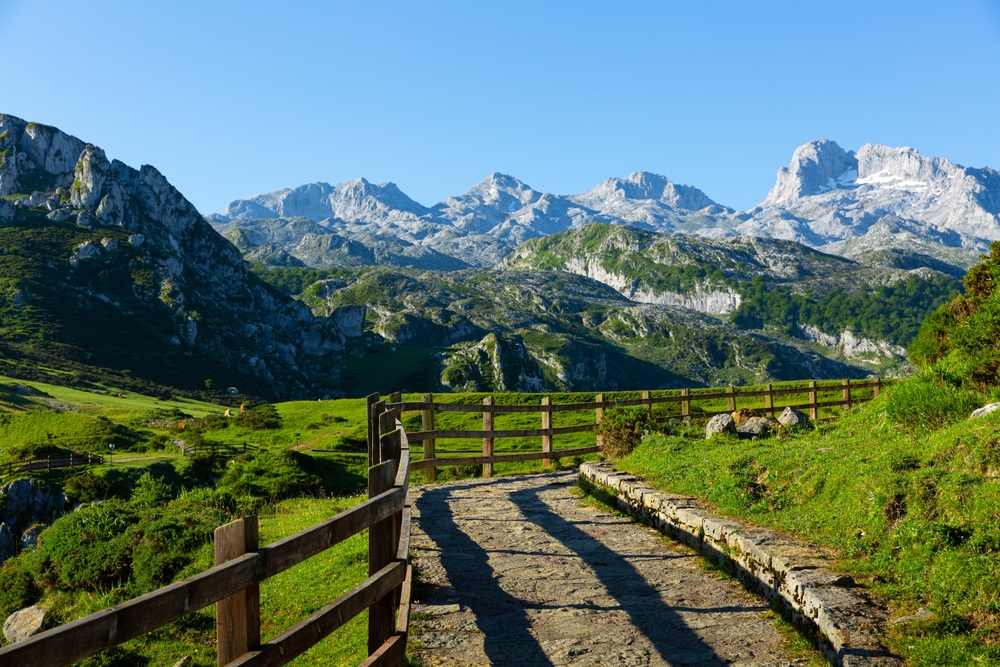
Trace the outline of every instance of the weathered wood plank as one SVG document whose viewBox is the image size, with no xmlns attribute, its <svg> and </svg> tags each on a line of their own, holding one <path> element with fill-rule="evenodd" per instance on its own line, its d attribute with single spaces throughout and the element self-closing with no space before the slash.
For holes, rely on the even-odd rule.
<svg viewBox="0 0 1000 667">
<path fill-rule="evenodd" d="M 260 646 L 259 584 L 254 583 L 216 603 L 217 629 L 217 657 L 219 667 L 223 666 L 237 657 Z M 255 552 L 258 546 L 258 522 L 256 516 L 248 516 L 217 528 L 214 533 L 215 565 L 221 565 L 245 554 Z"/>
<path fill-rule="evenodd" d="M 372 525 L 369 529 L 369 543 L 368 564 L 369 576 L 373 575 L 386 566 L 392 561 L 396 550 L 396 544 L 394 540 L 394 514 Z M 391 636 L 393 629 L 393 606 L 391 597 L 383 596 L 370 607 L 368 619 L 368 655 L 374 654 L 383 643 Z M 396 462 L 390 459 L 368 470 L 368 497 L 376 497 L 391 488 L 395 475 Z M 383 415 L 395 422 L 394 413 L 388 411 Z M 383 441 L 388 434 L 382 436 Z"/>
<path fill-rule="evenodd" d="M 393 589 L 404 581 L 408 568 L 404 562 L 394 561 L 331 603 L 325 606 L 306 619 L 262 645 L 258 650 L 250 652 L 230 663 L 225 667 L 277 667 L 291 661 L 372 605 L 375 601 L 384 597 Z"/>
<path fill-rule="evenodd" d="M 495 463 L 506 462 L 513 462 L 542 459 L 548 457 L 555 459 L 574 456 L 590 454 L 599 452 L 599 446 L 557 450 L 550 452 L 531 452 L 509 455 L 496 455 L 489 457 L 491 462 Z M 411 468 L 415 470 L 426 468 L 432 465 L 437 467 L 480 464 L 486 462 L 484 457 L 463 457 L 459 458 L 437 459 L 415 461 L 411 462 Z"/>
<path fill-rule="evenodd" d="M 484 433 L 489 433 L 493 431 L 494 422 L 493 415 L 495 414 L 485 409 L 493 405 L 493 398 L 488 396 L 483 399 L 484 410 L 482 416 L 483 429 Z M 484 435 L 482 442 L 482 452 L 484 458 L 489 458 L 493 456 L 494 442 L 494 438 Z M 482 476 L 488 478 L 493 476 L 493 463 L 485 461 L 482 465 Z"/>
<path fill-rule="evenodd" d="M 448 438 L 461 438 L 478 439 L 487 437 L 492 438 L 533 437 L 558 435 L 590 431 L 594 429 L 594 424 L 585 424 L 581 425 L 544 429 L 495 430 L 490 431 L 440 430 L 429 432 L 416 432 L 407 434 L 409 442 L 421 441 L 428 437 L 437 439 Z"/>
<path fill-rule="evenodd" d="M 542 451 L 548 453 L 553 450 L 552 425 L 552 413 L 544 410 L 541 414 L 542 429 L 543 433 L 542 438 Z M 542 406 L 551 406 L 551 398 L 547 396 L 542 398 Z M 542 458 L 542 465 L 546 467 L 551 466 L 551 458 Z"/>
<path fill-rule="evenodd" d="M 421 427 L 424 432 L 434 431 L 434 411 L 430 409 L 426 409 L 422 411 Z M 429 459 L 435 458 L 436 443 L 433 437 L 423 440 L 423 459 Z M 430 466 L 425 473 L 426 479 L 430 482 L 436 481 L 436 468 Z M 433 403 L 433 394 L 427 394 L 422 397 L 423 403 Z"/>
</svg>

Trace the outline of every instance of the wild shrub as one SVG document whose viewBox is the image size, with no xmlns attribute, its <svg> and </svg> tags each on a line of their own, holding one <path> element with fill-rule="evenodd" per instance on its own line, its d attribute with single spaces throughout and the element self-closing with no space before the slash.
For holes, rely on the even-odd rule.
<svg viewBox="0 0 1000 667">
<path fill-rule="evenodd" d="M 143 509 L 148 509 L 168 504 L 175 494 L 172 487 L 161 479 L 153 476 L 150 472 L 146 472 L 138 479 L 132 492 L 131 499 L 132 504 Z"/>
<path fill-rule="evenodd" d="M 274 406 L 269 404 L 265 404 L 250 409 L 237 414 L 232 422 L 238 426 L 253 430 L 267 430 L 279 428 L 280 424 L 280 417 Z"/>
<path fill-rule="evenodd" d="M 595 427 L 594 433 L 603 437 L 602 453 L 610 459 L 615 460 L 626 456 L 639 445 L 645 433 L 655 431 L 656 427 L 655 421 L 644 406 L 615 406 L 604 411 L 600 424 Z"/>
<path fill-rule="evenodd" d="M 218 486 L 227 489 L 236 496 L 249 495 L 271 499 L 285 498 L 294 495 L 307 495 L 321 491 L 320 479 L 306 470 L 309 457 L 289 450 L 271 451 L 262 450 L 247 453 L 235 458 L 229 463 L 227 471 L 218 481 Z"/>
</svg>

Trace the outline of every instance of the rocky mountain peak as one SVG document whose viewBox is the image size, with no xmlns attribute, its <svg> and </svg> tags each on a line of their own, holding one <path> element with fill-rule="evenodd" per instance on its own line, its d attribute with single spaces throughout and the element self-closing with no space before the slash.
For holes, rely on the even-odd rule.
<svg viewBox="0 0 1000 667">
<path fill-rule="evenodd" d="M 796 149 L 789 165 L 778 170 L 776 183 L 761 206 L 767 207 L 792 202 L 800 198 L 818 194 L 839 188 L 852 186 L 858 175 L 858 160 L 853 151 L 846 151 L 833 140 L 819 139 L 807 143 Z"/>
<path fill-rule="evenodd" d="M 672 208 L 690 211 L 699 210 L 716 203 L 703 192 L 692 186 L 675 184 L 663 175 L 637 170 L 624 179 L 614 177 L 607 179 L 591 190 L 575 197 L 575 200 L 601 210 L 616 200 L 627 200 L 657 202 Z"/>
</svg>

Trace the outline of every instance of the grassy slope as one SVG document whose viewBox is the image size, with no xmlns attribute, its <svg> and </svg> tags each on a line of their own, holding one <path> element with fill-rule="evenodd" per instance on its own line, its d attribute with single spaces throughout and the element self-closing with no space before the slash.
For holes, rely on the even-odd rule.
<svg viewBox="0 0 1000 667">
<path fill-rule="evenodd" d="M 699 428 L 649 438 L 618 467 L 645 476 L 661 489 L 702 497 L 724 513 L 783 530 L 836 550 L 838 568 L 855 576 L 890 601 L 896 614 L 912 613 L 923 605 L 936 613 L 936 621 L 892 629 L 891 645 L 914 665 L 971 664 L 1000 660 L 1000 490 L 1000 414 L 971 422 L 964 417 L 988 398 L 951 389 L 925 375 L 906 382 L 836 421 L 796 435 L 752 442 L 723 439 L 705 440 Z"/>
</svg>

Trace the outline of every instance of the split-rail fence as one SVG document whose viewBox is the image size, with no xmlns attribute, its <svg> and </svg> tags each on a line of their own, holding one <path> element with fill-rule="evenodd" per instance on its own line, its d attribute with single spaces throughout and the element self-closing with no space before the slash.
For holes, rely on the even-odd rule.
<svg viewBox="0 0 1000 667">
<path fill-rule="evenodd" d="M 483 464 L 485 474 L 492 474 L 492 464 L 511 461 L 542 460 L 596 453 L 600 446 L 554 450 L 554 436 L 593 430 L 606 409 L 616 405 L 653 407 L 657 403 L 680 402 L 680 418 L 709 417 L 726 411 L 691 411 L 691 400 L 727 399 L 727 410 L 736 410 L 739 397 L 763 396 L 767 413 L 783 407 L 775 404 L 774 397 L 809 392 L 809 402 L 792 407 L 810 410 L 815 419 L 821 407 L 848 406 L 878 396 L 880 381 L 818 387 L 815 382 L 804 388 L 728 391 L 653 397 L 647 392 L 640 398 L 606 402 L 601 395 L 587 403 L 553 404 L 546 398 L 540 406 L 497 405 L 488 397 L 481 406 L 434 402 L 430 395 L 420 402 L 403 402 L 398 391 L 383 402 L 377 393 L 367 398 L 368 432 L 368 500 L 295 534 L 262 547 L 258 545 L 257 517 L 245 517 L 215 530 L 216 566 L 202 573 L 36 635 L 0 649 L 0 664 L 22 667 L 64 667 L 148 633 L 215 603 L 219 667 L 276 667 L 289 662 L 368 609 L 368 656 L 361 667 L 400 665 L 404 660 L 409 627 L 412 575 L 409 551 L 411 518 L 408 491 L 411 470 L 425 469 L 431 480 L 438 466 Z M 369 577 L 304 620 L 265 642 L 260 641 L 259 583 L 366 530 L 368 534 Z M 440 458 L 435 454 L 434 441 L 442 438 L 483 438 L 483 457 Z M 434 430 L 435 412 L 483 412 L 483 431 Z M 542 429 L 494 430 L 493 415 L 507 412 L 537 412 L 542 418 Z M 494 455 L 493 441 L 499 437 L 542 437 L 542 451 Z M 594 423 L 552 428 L 552 413 L 570 410 L 594 410 Z M 422 430 L 407 434 L 402 423 L 403 411 L 422 411 Z M 411 461 L 410 442 L 423 441 L 424 460 Z M 818 394 L 835 390 L 843 393 L 837 401 L 817 401 Z M 872 397 L 852 397 L 850 389 L 873 388 Z"/>
</svg>

